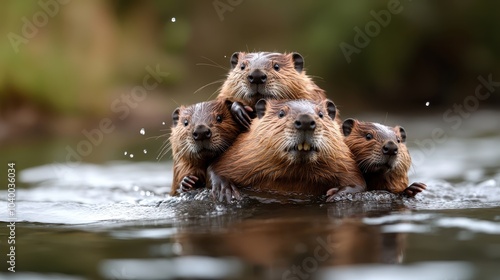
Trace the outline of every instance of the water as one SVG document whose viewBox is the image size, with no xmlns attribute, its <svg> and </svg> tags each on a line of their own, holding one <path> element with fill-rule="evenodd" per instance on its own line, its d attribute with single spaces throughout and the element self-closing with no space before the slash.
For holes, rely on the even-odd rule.
<svg viewBox="0 0 500 280">
<path fill-rule="evenodd" d="M 424 154 L 412 168 L 411 181 L 422 181 L 428 183 L 428 189 L 414 199 L 400 198 L 384 192 L 373 192 L 354 196 L 349 200 L 329 204 L 282 201 L 275 198 L 248 196 L 241 202 L 228 205 L 213 202 L 208 191 L 199 191 L 177 197 L 167 196 L 173 169 L 170 162 L 110 161 L 99 164 L 83 164 L 69 168 L 49 164 L 18 170 L 18 180 L 23 185 L 17 188 L 16 259 L 16 274 L 0 273 L 0 278 L 19 279 L 354 279 L 500 279 L 500 148 L 499 123 L 479 121 L 499 117 L 495 112 L 478 113 L 457 130 L 446 129 L 448 140 L 425 148 L 410 140 L 409 146 L 413 155 Z M 433 126 L 447 125 L 426 119 L 398 119 L 414 139 L 423 141 Z M 0 211 L 2 252 L 1 259 L 6 272 L 7 211 Z M 7 191 L 0 191 L 2 209 L 6 209 Z"/>
</svg>

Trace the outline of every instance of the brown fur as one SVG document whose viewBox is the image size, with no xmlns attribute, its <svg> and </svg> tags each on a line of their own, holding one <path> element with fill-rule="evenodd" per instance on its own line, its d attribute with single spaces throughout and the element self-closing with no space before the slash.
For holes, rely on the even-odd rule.
<svg viewBox="0 0 500 280">
<path fill-rule="evenodd" d="M 325 92 L 315 84 L 303 69 L 303 58 L 297 53 L 276 53 L 264 52 L 250 53 L 240 52 L 233 54 L 231 61 L 232 67 L 218 97 L 240 102 L 248 106 L 254 107 L 256 102 L 261 99 L 291 100 L 302 99 L 322 100 L 326 99 Z M 248 77 L 256 69 L 260 70 L 267 75 L 267 81 L 257 88 L 249 82 Z M 279 65 L 279 70 L 274 69 L 275 64 Z M 242 64 L 244 67 L 243 71 L 241 68 Z"/>
<path fill-rule="evenodd" d="M 186 107 L 182 106 L 176 109 L 173 114 L 173 123 L 171 135 L 169 140 L 171 144 L 174 164 L 173 171 L 174 175 L 170 194 L 175 195 L 184 177 L 189 176 L 195 176 L 199 178 L 197 184 L 204 186 L 207 178 L 206 171 L 209 164 L 229 147 L 240 132 L 241 128 L 234 120 L 229 110 L 231 103 L 223 100 L 215 100 L 196 104 Z M 193 139 L 193 131 L 197 125 L 205 125 L 210 128 L 212 136 L 201 143 Z M 222 122 L 217 122 L 217 116 L 222 117 Z M 188 125 L 184 126 L 184 121 L 188 121 Z"/>
<path fill-rule="evenodd" d="M 350 151 L 343 141 L 339 126 L 335 120 L 334 104 L 328 100 L 317 102 L 307 100 L 281 101 L 272 100 L 265 102 L 265 108 L 259 117 L 259 102 L 256 107 L 259 118 L 253 120 L 249 131 L 241 134 L 228 151 L 210 166 L 213 189 L 218 184 L 239 186 L 259 190 L 290 194 L 320 195 L 325 194 L 329 189 L 337 188 L 332 194 L 364 191 L 365 183 L 358 169 Z M 309 115 L 314 119 L 316 126 L 313 133 L 308 136 L 301 135 L 294 126 L 294 122 L 301 113 Z M 305 157 L 303 152 L 289 150 L 303 141 L 307 138 L 312 147 L 316 147 L 317 152 L 309 152 Z M 278 117 L 281 110 L 286 114 L 282 118 Z M 321 111 L 323 118 L 318 117 Z M 311 137 L 300 139 L 298 137 Z"/>
<path fill-rule="evenodd" d="M 375 123 L 365 122 L 361 122 L 357 120 L 349 119 L 344 121 L 343 128 L 345 138 L 345 142 L 354 155 L 357 163 L 366 181 L 369 190 L 386 190 L 392 193 L 400 194 L 404 193 L 408 186 L 408 177 L 407 175 L 411 165 L 411 158 L 409 153 L 405 144 L 406 137 L 406 133 L 401 126 L 390 127 Z M 387 141 L 391 141 L 397 145 L 398 150 L 396 155 L 389 156 L 384 154 L 382 150 L 384 145 Z M 371 134 L 373 138 L 367 141 L 367 134 Z"/>
</svg>

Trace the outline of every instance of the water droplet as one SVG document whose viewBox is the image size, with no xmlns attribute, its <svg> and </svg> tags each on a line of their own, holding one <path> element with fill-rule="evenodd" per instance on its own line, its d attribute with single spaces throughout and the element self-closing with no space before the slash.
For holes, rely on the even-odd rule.
<svg viewBox="0 0 500 280">
<path fill-rule="evenodd" d="M 143 196 L 145 195 L 145 191 L 140 191 L 140 195 Z"/>
<path fill-rule="evenodd" d="M 124 155 L 127 155 L 127 151 L 126 152 L 125 150 Z"/>
<path fill-rule="evenodd" d="M 174 17 L 172 17 L 171 21 L 174 22 L 176 21 L 176 18 Z"/>
<path fill-rule="evenodd" d="M 167 123 L 163 122 L 162 121 L 162 125 L 165 125 Z"/>
<path fill-rule="evenodd" d="M 132 154 L 129 155 L 131 159 L 132 158 L 135 156 Z"/>
<path fill-rule="evenodd" d="M 430 104 L 430 102 L 426 102 L 425 106 L 426 104 L 427 108 Z"/>
<path fill-rule="evenodd" d="M 146 196 L 150 196 L 151 194 L 151 192 L 150 191 L 146 191 Z"/>
<path fill-rule="evenodd" d="M 141 128 L 140 133 L 141 135 L 145 135 L 145 129 L 143 128 Z"/>
<path fill-rule="evenodd" d="M 147 150 L 145 149 L 143 150 L 144 154 L 147 154 Z"/>
<path fill-rule="evenodd" d="M 133 189 L 134 191 L 138 191 L 139 189 L 139 187 L 138 186 L 134 186 Z"/>
</svg>

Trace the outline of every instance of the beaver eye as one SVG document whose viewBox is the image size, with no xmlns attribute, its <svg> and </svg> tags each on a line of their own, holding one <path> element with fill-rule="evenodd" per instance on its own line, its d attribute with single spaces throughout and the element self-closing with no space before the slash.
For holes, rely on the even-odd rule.
<svg viewBox="0 0 500 280">
<path fill-rule="evenodd" d="M 245 69 L 245 65 L 243 62 L 240 67 L 241 70 L 244 70 Z"/>
<path fill-rule="evenodd" d="M 279 71 L 280 67 L 276 62 L 273 67 L 275 69 L 273 70 Z"/>
<path fill-rule="evenodd" d="M 189 122 L 186 118 L 184 121 L 184 126 L 188 126 Z"/>
<path fill-rule="evenodd" d="M 318 114 L 320 118 L 323 118 L 323 113 L 320 111 Z"/>
<path fill-rule="evenodd" d="M 367 133 L 365 137 L 367 139 L 365 140 L 369 140 L 373 139 L 373 135 L 371 133 Z"/>
<path fill-rule="evenodd" d="M 398 136 L 397 139 L 397 143 L 401 143 L 401 140 Z"/>
<path fill-rule="evenodd" d="M 279 115 L 278 113 L 279 118 L 283 118 L 285 115 L 285 114 L 284 110 L 280 110 Z"/>
<path fill-rule="evenodd" d="M 217 123 L 221 123 L 222 121 L 222 116 L 221 115 L 217 115 L 216 118 Z"/>
</svg>

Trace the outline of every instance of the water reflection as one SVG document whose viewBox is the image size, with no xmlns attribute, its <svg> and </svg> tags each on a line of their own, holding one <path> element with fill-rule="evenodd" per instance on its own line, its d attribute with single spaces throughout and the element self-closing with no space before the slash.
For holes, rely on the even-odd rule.
<svg viewBox="0 0 500 280">
<path fill-rule="evenodd" d="M 384 233 L 379 225 L 373 226 L 363 222 L 363 218 L 383 215 L 408 210 L 403 206 L 390 203 L 373 206 L 367 211 L 362 203 L 345 202 L 337 204 L 289 206 L 272 204 L 262 206 L 251 218 L 220 225 L 216 232 L 188 229 L 181 230 L 174 240 L 182 248 L 179 252 L 179 256 L 212 256 L 224 258 L 235 257 L 242 260 L 256 271 L 260 271 L 259 277 L 267 275 L 271 279 L 305 279 L 316 274 L 320 268 L 345 265 L 374 263 L 391 264 L 402 263 L 406 241 L 406 233 Z"/>
</svg>

